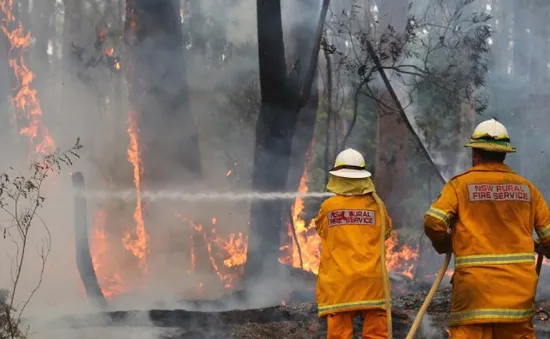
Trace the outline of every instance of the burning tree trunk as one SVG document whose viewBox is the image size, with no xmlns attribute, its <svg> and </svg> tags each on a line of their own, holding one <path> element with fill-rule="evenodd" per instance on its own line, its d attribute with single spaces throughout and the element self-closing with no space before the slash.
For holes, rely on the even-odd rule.
<svg viewBox="0 0 550 339">
<path fill-rule="evenodd" d="M 201 175 L 201 160 L 199 151 L 197 126 L 189 108 L 189 98 L 183 47 L 183 39 L 181 26 L 180 5 L 179 0 L 161 0 L 157 1 L 141 0 L 126 0 L 126 13 L 125 36 L 127 47 L 127 76 L 130 100 L 137 117 L 140 136 L 140 143 L 143 147 L 142 152 L 143 165 L 145 169 L 145 179 L 150 185 L 171 184 L 175 179 L 193 181 Z"/>
<path fill-rule="evenodd" d="M 262 96 L 261 107 L 256 127 L 256 140 L 252 186 L 255 191 L 265 192 L 285 190 L 289 171 L 293 135 L 295 131 L 299 112 L 309 100 L 316 68 L 322 30 L 329 4 L 329 0 L 324 0 L 308 65 L 302 81 L 288 79 L 285 58 L 280 0 L 273 1 L 257 0 L 258 39 L 261 95 Z M 250 234 L 245 275 L 249 282 L 263 273 L 276 274 L 279 254 L 284 208 L 283 202 L 275 200 L 273 201 L 258 201 L 253 203 L 251 209 Z"/>
</svg>

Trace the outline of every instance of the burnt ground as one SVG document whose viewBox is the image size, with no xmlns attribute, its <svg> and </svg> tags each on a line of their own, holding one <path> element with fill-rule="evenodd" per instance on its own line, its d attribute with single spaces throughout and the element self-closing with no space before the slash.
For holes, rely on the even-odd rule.
<svg viewBox="0 0 550 339">
<path fill-rule="evenodd" d="M 235 310 L 216 312 L 176 310 L 121 311 L 103 312 L 102 317 L 92 316 L 73 316 L 60 319 L 58 326 L 66 328 L 68 323 L 73 330 L 88 328 L 111 327 L 143 327 L 143 320 L 147 318 L 151 327 L 170 329 L 169 334 L 158 335 L 158 339 L 207 339 L 222 338 L 235 339 L 276 338 L 280 339 L 303 338 L 326 338 L 326 322 L 318 318 L 316 314 L 316 305 L 312 302 L 294 302 L 284 306 L 277 306 L 260 309 Z M 394 298 L 393 306 L 394 338 L 404 338 L 411 325 L 415 315 L 426 295 L 424 291 L 403 294 Z M 439 290 L 434 299 L 429 310 L 428 325 L 423 328 L 425 332 L 416 338 L 447 338 L 446 325 L 448 317 L 450 294 L 450 287 Z M 550 338 L 550 321 L 541 321 L 535 318 L 535 324 L 537 328 L 537 338 Z M 355 322 L 356 333 L 360 333 L 361 324 L 359 319 Z"/>
<path fill-rule="evenodd" d="M 89 315 L 72 315 L 48 323 L 47 328 L 51 330 L 69 330 L 72 334 L 66 338 L 98 338 L 98 331 L 118 331 L 112 336 L 105 334 L 100 335 L 103 339 L 118 338 L 116 339 L 137 338 L 133 331 L 141 334 L 138 338 L 155 339 L 254 339 L 266 338 L 289 339 L 307 338 L 316 339 L 326 338 L 326 321 L 317 318 L 314 289 L 316 277 L 310 273 L 293 269 L 290 276 L 299 280 L 306 289 L 293 292 L 285 297 L 286 305 L 249 309 L 245 309 L 249 304 L 248 295 L 241 291 L 236 291 L 216 300 L 181 301 L 179 309 L 169 309 L 161 303 L 154 305 L 155 309 L 136 311 L 107 311 Z M 392 281 L 393 311 L 393 322 L 394 338 L 401 339 L 405 337 L 431 286 L 433 277 L 424 282 L 389 274 Z M 433 339 L 448 338 L 446 331 L 450 307 L 450 286 L 447 278 L 434 297 L 417 338 Z M 550 311 L 550 289 L 546 288 L 547 284 L 539 284 L 538 306 Z M 538 316 L 534 318 L 538 339 L 550 338 L 550 321 L 541 321 Z M 545 277 L 540 277 L 544 281 L 550 281 L 550 270 L 544 270 Z M 155 328 L 159 334 L 143 336 L 143 333 Z M 360 333 L 361 327 L 360 319 L 355 320 L 356 333 Z M 51 338 L 62 339 L 58 334 Z M 89 332 L 91 336 L 85 336 L 85 332 Z"/>
</svg>

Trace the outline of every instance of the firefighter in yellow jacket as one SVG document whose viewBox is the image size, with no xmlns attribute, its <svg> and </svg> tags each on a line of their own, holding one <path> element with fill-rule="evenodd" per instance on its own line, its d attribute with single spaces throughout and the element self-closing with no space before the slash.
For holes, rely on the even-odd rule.
<svg viewBox="0 0 550 339">
<path fill-rule="evenodd" d="M 506 153 L 516 152 L 511 145 L 507 129 L 498 121 L 491 119 L 481 123 L 475 128 L 470 141 L 464 146 L 472 148 L 473 168 L 451 179 L 444 187 L 439 197 L 425 214 L 424 225 L 426 235 L 430 238 L 435 249 L 440 253 L 455 252 L 455 271 L 452 281 L 450 335 L 452 339 L 505 339 L 536 338 L 532 322 L 534 299 L 538 277 L 535 268 L 535 248 L 533 234 L 534 229 L 542 245 L 547 248 L 550 243 L 550 215 L 547 204 L 538 189 L 528 180 L 513 172 L 511 168 L 504 164 Z"/>
<path fill-rule="evenodd" d="M 331 176 L 327 188 L 337 195 L 324 201 L 315 220 L 315 227 L 321 239 L 321 257 L 316 292 L 319 317 L 327 317 L 328 332 L 327 339 L 351 339 L 353 335 L 353 319 L 358 313 L 364 320 L 362 338 L 379 339 L 388 338 L 387 320 L 385 310 L 384 287 L 381 262 L 381 223 L 384 216 L 386 230 L 384 239 L 389 236 L 391 229 L 391 222 L 385 206 L 377 196 L 369 173 L 365 168 L 365 161 L 360 153 L 352 149 L 346 149 L 337 156 L 334 167 L 330 172 Z M 383 215 L 378 207 L 383 208 Z"/>
</svg>

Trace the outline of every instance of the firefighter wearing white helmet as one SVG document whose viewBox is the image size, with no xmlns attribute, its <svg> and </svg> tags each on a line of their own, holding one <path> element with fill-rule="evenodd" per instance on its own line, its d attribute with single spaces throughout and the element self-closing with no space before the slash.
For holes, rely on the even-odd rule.
<svg viewBox="0 0 550 339">
<path fill-rule="evenodd" d="M 506 127 L 495 119 L 491 119 L 482 122 L 475 127 L 469 142 L 465 144 L 465 147 L 470 147 L 474 149 L 479 149 L 490 152 L 508 153 L 512 153 L 516 151 L 515 147 L 511 146 L 510 142 L 510 138 Z"/>
<path fill-rule="evenodd" d="M 330 170 L 330 174 L 338 177 L 349 178 L 367 178 L 371 177 L 371 173 L 366 170 L 366 166 L 365 161 L 362 155 L 357 151 L 353 149 L 349 148 L 339 153 L 336 158 L 334 167 Z"/>
<path fill-rule="evenodd" d="M 492 338 L 497 339 L 536 339 L 532 322 L 534 299 L 538 277 L 535 268 L 534 244 L 533 233 L 537 233 L 540 243 L 537 252 L 547 255 L 550 244 L 550 213 L 544 198 L 540 192 L 531 182 L 514 172 L 504 161 L 507 153 L 515 152 L 506 127 L 493 118 L 479 124 L 475 129 L 470 140 L 465 146 L 472 148 L 472 168 L 452 178 L 444 187 L 438 199 L 431 205 L 424 218 L 424 230 L 438 253 L 454 253 L 455 265 L 451 302 L 450 339 Z"/>
<path fill-rule="evenodd" d="M 384 204 L 377 195 L 363 156 L 355 149 L 346 149 L 337 156 L 334 166 L 330 171 L 331 176 L 326 188 L 337 195 L 324 201 L 315 220 L 315 228 L 321 239 L 321 257 L 316 290 L 319 317 L 327 317 L 327 339 L 351 339 L 353 335 L 353 319 L 357 313 L 364 318 L 363 337 L 392 338 L 391 326 L 390 289 L 388 276 L 385 264 L 385 251 L 384 240 L 389 236 L 391 229 L 391 222 Z"/>
</svg>

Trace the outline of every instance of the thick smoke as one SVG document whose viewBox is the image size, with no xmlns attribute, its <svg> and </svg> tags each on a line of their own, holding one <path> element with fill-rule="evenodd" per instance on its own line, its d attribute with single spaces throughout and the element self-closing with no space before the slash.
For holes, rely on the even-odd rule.
<svg viewBox="0 0 550 339">
<path fill-rule="evenodd" d="M 123 66 L 126 60 L 120 40 L 124 27 L 118 15 L 120 7 L 112 1 L 90 2 L 81 7 L 65 6 L 59 1 L 60 10 L 53 9 L 51 22 L 35 7 L 46 1 L 30 1 L 31 18 L 24 18 L 23 27 L 41 41 L 48 41 L 47 46 L 32 44 L 25 57 L 31 70 L 36 74 L 35 88 L 43 111 L 43 121 L 60 149 L 68 149 L 79 136 L 85 147 L 75 165 L 49 180 L 43 191 L 47 199 L 41 215 L 51 235 L 51 249 L 41 287 L 34 296 L 25 314 L 32 319 L 48 320 L 70 314 L 96 311 L 86 300 L 76 267 L 70 171 L 83 171 L 89 189 L 133 189 L 132 165 L 127 161 L 129 104 L 124 74 L 110 71 L 106 65 L 85 66 L 87 62 L 105 53 L 94 49 L 99 31 L 110 32 L 103 48 L 113 48 Z M 196 118 L 203 172 L 201 180 L 164 182 L 165 186 L 186 191 L 249 191 L 254 139 L 254 126 L 259 103 L 255 2 L 251 0 L 232 1 L 208 0 L 200 2 L 205 19 L 203 28 L 208 41 L 218 40 L 232 47 L 221 52 L 210 45 L 204 52 L 195 49 L 197 42 L 190 40 L 186 32 L 192 29 L 184 12 L 183 34 L 186 45 L 185 63 L 190 95 L 190 110 Z M 209 298 L 215 299 L 225 293 L 209 263 L 207 249 L 203 248 L 197 270 L 190 275 L 190 240 L 194 233 L 192 226 L 173 216 L 178 214 L 209 227 L 215 217 L 217 231 L 223 236 L 248 230 L 249 203 L 208 203 L 156 205 L 144 216 L 152 247 L 146 289 L 141 286 L 135 259 L 124 250 L 121 240 L 123 231 L 136 227 L 132 216 L 135 204 L 117 200 L 106 204 L 89 204 L 89 224 L 93 224 L 98 209 L 108 209 L 111 215 L 106 227 L 117 228 L 110 234 L 119 248 L 105 261 L 105 265 L 115 265 L 123 276 L 135 278 L 124 282 L 133 292 L 114 301 L 111 307 L 119 309 L 176 308 L 186 306 L 178 301 L 195 297 L 197 283 L 204 282 Z M 547 164 L 544 151 L 549 140 L 546 132 L 549 126 L 544 98 L 548 71 L 546 53 L 539 52 L 539 47 L 548 45 L 544 30 L 548 5 L 514 9 L 518 14 L 511 15 L 513 8 L 488 8 L 475 3 L 477 11 L 489 9 L 494 14 L 490 72 L 486 86 L 490 93 L 488 110 L 475 121 L 495 116 L 508 126 L 519 153 L 509 159 L 517 170 L 542 188 L 543 193 L 550 194 L 550 185 L 544 171 Z M 1 99 L 0 139 L 5 147 L 0 148 L 0 172 L 12 165 L 24 173 L 28 157 L 26 140 L 19 141 L 17 124 L 12 120 L 6 123 L 3 116 L 15 114 L 10 101 Z M 278 281 L 266 282 L 262 289 L 253 290 L 254 305 L 236 301 L 226 304 L 225 308 L 241 308 L 281 303 L 281 296 L 296 288 L 288 275 Z M 19 292 L 20 298 L 25 299 L 39 281 L 40 257 L 35 253 L 47 233 L 40 226 L 30 238 L 28 257 Z M 11 256 L 16 248 L 8 241 L 0 240 L 0 287 L 11 287 Z M 165 332 L 135 330 L 101 330 L 101 338 L 156 338 Z M 316 18 L 317 12 L 296 14 L 291 0 L 284 2 L 283 22 L 288 32 L 304 18 Z M 41 338 L 73 338 L 74 332 L 49 329 L 47 324 L 35 323 Z M 433 153 L 440 163 L 455 164 L 461 150 L 442 154 L 432 147 Z M 13 87 L 4 73 L 5 67 L 0 67 L 2 98 Z M 163 134 L 177 138 L 184 129 L 177 126 L 164 126 Z M 165 172 L 179 177 L 174 163 L 159 164 Z M 79 331 L 78 337 L 98 337 L 97 329 Z M 420 108 L 412 106 L 406 109 L 408 116 L 414 118 L 420 115 Z M 3 42 L 0 46 L 0 63 L 8 64 Z M 448 177 L 460 167 L 448 165 Z M 338 13 L 345 9 L 340 1 L 333 10 Z M 155 51 L 150 51 L 151 59 L 144 62 L 156 62 Z M 451 135 L 455 132 L 450 127 L 440 135 Z M 149 319 L 137 319 L 144 326 L 150 325 Z M 416 213 L 420 215 L 427 206 L 423 203 Z M 167 86 L 159 76 L 156 86 Z M 416 0 L 414 9 L 426 5 Z M 515 48 L 516 43 L 524 48 L 520 54 Z M 212 61 L 218 52 L 217 65 Z M 159 156 L 167 150 L 158 149 Z M 265 288 L 275 292 L 265 294 Z"/>
<path fill-rule="evenodd" d="M 32 44 L 24 58 L 36 78 L 32 85 L 40 101 L 43 114 L 41 120 L 61 150 L 70 148 L 78 137 L 85 147 L 73 166 L 50 178 L 43 189 L 46 200 L 40 215 L 51 236 L 51 249 L 41 284 L 25 313 L 33 325 L 37 317 L 46 320 L 69 314 L 96 311 L 86 299 L 76 267 L 71 172 L 82 171 L 88 188 L 94 190 L 133 189 L 133 168 L 128 159 L 128 114 L 137 108 L 131 106 L 123 72 L 112 72 L 111 65 L 99 60 L 112 48 L 123 70 L 130 57 L 124 53 L 122 37 L 124 29 L 120 10 L 124 8 L 113 1 L 87 3 L 76 7 L 69 2 L 59 2 L 60 10 L 50 13 L 48 8 L 28 7 L 34 22 L 23 21 L 24 30 L 47 42 L 47 46 Z M 208 47 L 203 52 L 188 35 L 194 29 L 188 13 L 183 13 L 183 40 L 187 50 L 184 59 L 190 98 L 188 107 L 196 119 L 203 173 L 200 180 L 162 182 L 162 186 L 186 192 L 203 190 L 225 192 L 250 190 L 250 179 L 254 140 L 255 120 L 259 102 L 258 69 L 256 40 L 255 1 L 236 1 L 230 6 L 221 0 L 199 1 L 204 21 L 202 30 L 208 41 Z M 132 309 L 193 307 L 178 301 L 196 298 L 216 299 L 226 292 L 210 263 L 208 251 L 201 234 L 197 235 L 192 224 L 203 224 L 207 234 L 213 222 L 220 237 L 227 238 L 230 233 L 247 232 L 249 212 L 248 202 L 152 203 L 145 203 L 145 226 L 150 236 L 147 279 L 141 276 L 135 258 L 122 247 L 123 232 L 134 228 L 134 202 L 115 200 L 108 203 L 89 201 L 88 220 L 90 229 L 99 218 L 98 210 L 108 216 L 105 225 L 110 251 L 100 264 L 115 269 L 124 278 L 123 287 L 129 291 L 110 303 L 115 309 Z M 1 149 L 1 171 L 12 165 L 25 175 L 30 145 L 18 136 L 19 127 L 13 119 L 1 127 L 5 147 Z M 40 280 L 40 260 L 36 250 L 48 233 L 38 225 L 31 235 L 24 270 L 17 293 L 22 302 Z M 280 281 L 265 282 L 271 294 L 251 289 L 253 304 L 234 301 L 227 302 L 222 308 L 243 308 L 278 304 L 294 289 L 291 276 L 282 276 Z M 0 287 L 11 287 L 11 255 L 16 248 L 2 239 L 0 262 Z M 176 139 L 187 130 L 177 125 L 167 126 L 154 119 L 147 119 L 147 126 L 138 126 L 144 130 L 162 129 L 162 135 L 168 139 Z M 158 60 L 171 56 L 150 48 L 141 64 L 164 62 L 178 66 L 179 60 Z M 185 177 L 177 165 L 169 162 L 158 164 L 165 176 L 175 178 Z M 47 326 L 37 323 L 36 329 L 45 337 L 74 337 L 72 333 L 55 330 L 46 331 Z M 164 81 L 166 74 L 151 74 L 148 80 L 160 89 L 168 89 L 172 84 Z M 290 21 L 285 18 L 293 17 L 293 5 L 284 2 L 285 29 L 290 30 L 299 20 Z M 196 269 L 191 275 L 191 237 L 198 243 Z M 15 114 L 10 101 L 1 102 L 3 115 Z M 159 158 L 175 151 L 169 146 L 153 150 Z M 158 333 L 142 331 L 144 338 L 158 337 Z M 196 290 L 200 282 L 207 294 L 198 296 Z M 120 336 L 114 331 L 102 333 L 101 337 Z M 12 83 L 4 82 L 1 87 L 8 93 Z M 95 47 L 102 34 L 105 38 L 100 48 Z M 92 249 L 95 235 L 93 231 L 89 233 Z M 301 13 L 315 19 L 316 13 Z M 49 27 L 49 31 L 40 31 L 41 25 Z M 148 113 L 161 115 L 150 107 Z M 146 166 L 143 176 L 151 175 Z M 0 60 L 7 65 L 5 53 Z M 149 326 L 147 318 L 142 325 Z"/>
</svg>

